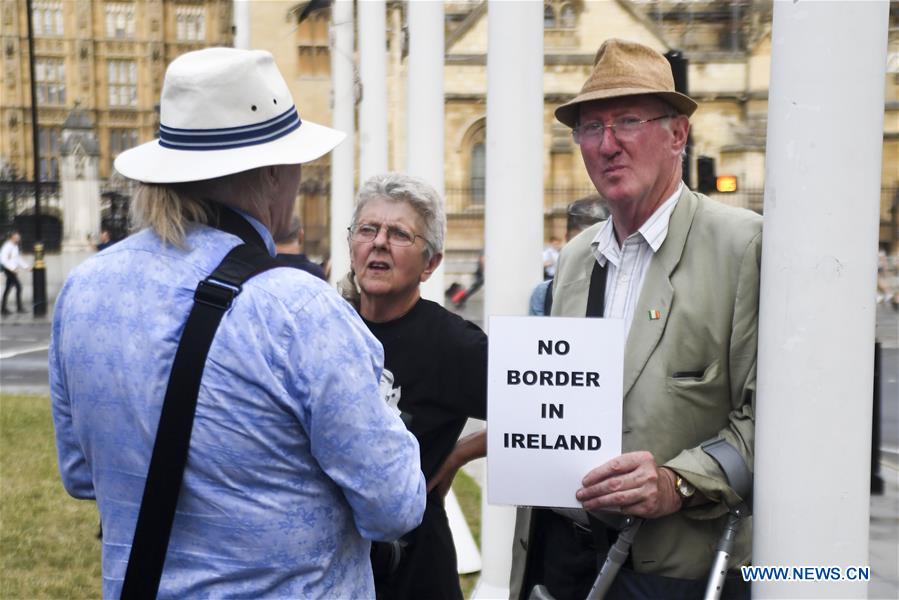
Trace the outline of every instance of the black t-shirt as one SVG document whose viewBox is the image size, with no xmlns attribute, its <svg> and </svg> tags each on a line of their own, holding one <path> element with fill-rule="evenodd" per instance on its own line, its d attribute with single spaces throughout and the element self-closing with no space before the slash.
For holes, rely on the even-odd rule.
<svg viewBox="0 0 899 600">
<path fill-rule="evenodd" d="M 385 368 L 392 373 L 394 392 L 399 397 L 398 406 L 409 429 L 417 438 L 420 446 L 422 471 L 429 480 L 453 448 L 468 418 L 486 419 L 487 337 L 481 329 L 431 301 L 420 299 L 408 313 L 396 320 L 384 323 L 365 322 L 384 347 Z"/>
<path fill-rule="evenodd" d="M 452 450 L 468 418 L 484 419 L 486 414 L 487 368 L 487 337 L 481 329 L 431 301 L 420 299 L 408 313 L 396 320 L 384 323 L 365 322 L 384 347 L 385 367 L 393 376 L 393 387 L 404 422 L 419 442 L 422 470 L 427 480 L 432 477 Z M 456 570 L 456 559 L 452 539 L 441 499 L 430 496 L 422 525 L 405 537 L 410 545 L 398 572 L 389 582 L 376 581 L 378 596 L 384 598 L 461 598 Z"/>
</svg>

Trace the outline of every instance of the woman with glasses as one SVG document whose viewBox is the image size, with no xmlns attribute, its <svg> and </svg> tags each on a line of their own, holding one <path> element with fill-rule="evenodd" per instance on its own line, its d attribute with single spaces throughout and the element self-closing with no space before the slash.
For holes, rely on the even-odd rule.
<svg viewBox="0 0 899 600">
<path fill-rule="evenodd" d="M 441 201 L 436 191 L 422 180 L 395 172 L 371 177 L 360 190 L 348 236 L 352 270 L 341 286 L 344 295 L 356 306 L 367 326 L 384 347 L 385 370 L 381 382 L 389 403 L 399 411 L 404 422 L 420 443 L 421 466 L 428 483 L 429 496 L 422 524 L 394 545 L 375 544 L 372 555 L 378 598 L 461 598 L 454 546 L 442 501 L 458 468 L 473 458 L 484 456 L 486 449 L 484 432 L 458 439 L 468 418 L 485 419 L 486 411 L 487 338 L 482 329 L 420 296 L 419 286 L 436 270 L 442 259 L 446 220 Z"/>
</svg>

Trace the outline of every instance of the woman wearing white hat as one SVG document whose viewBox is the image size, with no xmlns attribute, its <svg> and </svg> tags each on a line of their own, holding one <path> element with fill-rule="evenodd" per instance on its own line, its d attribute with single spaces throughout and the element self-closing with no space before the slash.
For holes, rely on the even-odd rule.
<svg viewBox="0 0 899 600">
<path fill-rule="evenodd" d="M 225 311 L 197 377 L 198 392 L 184 473 L 167 548 L 163 544 L 159 597 L 371 597 L 374 591 L 369 561 L 369 540 L 394 539 L 420 523 L 425 493 L 415 440 L 379 397 L 377 381 L 383 359 L 380 347 L 353 311 L 326 283 L 294 268 L 272 268 L 233 288 L 233 303 Z M 150 457 L 165 440 L 155 438 L 163 404 L 179 374 L 175 358 L 189 314 L 201 303 L 200 283 L 240 244 L 274 255 L 272 232 L 288 225 L 300 178 L 300 164 L 326 154 L 344 138 L 343 133 L 300 119 L 284 80 L 268 52 L 215 48 L 184 54 L 169 65 L 162 94 L 159 139 L 121 154 L 114 165 L 121 173 L 142 183 L 131 212 L 142 230 L 77 267 L 57 299 L 50 352 L 52 400 L 61 475 L 72 496 L 97 500 L 103 527 L 103 597 L 130 596 L 122 591 L 138 519 L 143 519 L 148 497 L 144 489 Z M 155 593 L 137 588 L 141 598 Z"/>
</svg>

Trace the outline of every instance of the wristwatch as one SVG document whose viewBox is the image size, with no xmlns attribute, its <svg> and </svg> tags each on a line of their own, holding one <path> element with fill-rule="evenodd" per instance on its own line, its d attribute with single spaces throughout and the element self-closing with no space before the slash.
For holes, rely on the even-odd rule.
<svg viewBox="0 0 899 600">
<path fill-rule="evenodd" d="M 678 495 L 681 498 L 683 505 L 686 505 L 696 492 L 696 488 L 679 474 L 676 473 L 675 488 Z"/>
</svg>

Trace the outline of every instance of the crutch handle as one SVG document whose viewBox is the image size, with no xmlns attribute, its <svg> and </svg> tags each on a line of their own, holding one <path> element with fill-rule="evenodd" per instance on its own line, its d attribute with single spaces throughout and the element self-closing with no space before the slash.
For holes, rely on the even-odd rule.
<svg viewBox="0 0 899 600">
<path fill-rule="evenodd" d="M 610 549 L 593 585 L 586 600 L 603 600 L 618 572 L 628 556 L 630 548 L 643 520 L 635 517 L 627 517 L 624 527 L 620 532 L 616 541 Z"/>
</svg>

